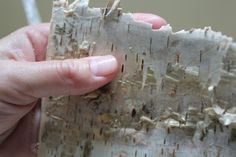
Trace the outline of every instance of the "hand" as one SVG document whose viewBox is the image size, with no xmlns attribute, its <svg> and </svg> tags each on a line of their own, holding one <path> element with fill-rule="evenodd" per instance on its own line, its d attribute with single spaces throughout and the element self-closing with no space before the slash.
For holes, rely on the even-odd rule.
<svg viewBox="0 0 236 157">
<path fill-rule="evenodd" d="M 34 147 L 36 147 L 38 133 L 38 129 L 40 117 L 40 107 L 36 105 L 39 98 L 51 96 L 68 95 L 79 95 L 87 93 L 100 87 L 111 81 L 116 76 L 118 69 L 118 64 L 116 60 L 113 56 L 105 56 L 89 57 L 81 59 L 73 59 L 61 61 L 45 61 L 45 55 L 49 30 L 49 24 L 42 24 L 40 25 L 29 26 L 19 30 L 0 40 L 0 76 L 1 80 L 0 85 L 0 138 L 11 134 L 0 146 L 0 156 L 7 157 L 12 157 L 16 156 L 21 157 L 28 157 L 35 156 Z M 166 25 L 166 21 L 158 16 L 149 14 L 134 14 L 134 18 L 137 20 L 152 24 L 154 29 L 159 29 L 162 25 Z"/>
</svg>

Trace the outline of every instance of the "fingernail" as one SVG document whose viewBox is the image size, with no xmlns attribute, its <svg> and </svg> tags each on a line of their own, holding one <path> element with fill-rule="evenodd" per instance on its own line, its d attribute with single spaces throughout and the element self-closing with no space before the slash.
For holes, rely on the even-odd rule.
<svg viewBox="0 0 236 157">
<path fill-rule="evenodd" d="M 117 70 L 118 66 L 118 64 L 116 58 L 113 56 L 109 55 L 107 56 L 103 56 L 94 58 L 91 62 L 90 65 L 91 70 L 95 76 L 104 76 L 109 75 L 113 73 Z"/>
</svg>

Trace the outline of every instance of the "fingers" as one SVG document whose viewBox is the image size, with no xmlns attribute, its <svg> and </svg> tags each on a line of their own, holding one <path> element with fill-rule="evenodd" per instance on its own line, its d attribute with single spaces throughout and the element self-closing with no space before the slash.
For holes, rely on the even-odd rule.
<svg viewBox="0 0 236 157">
<path fill-rule="evenodd" d="M 5 132 L 7 131 L 17 124 L 18 121 L 27 113 L 34 107 L 35 103 L 33 103 L 29 105 L 22 106 L 20 105 L 16 105 L 8 103 L 1 101 L 0 102 L 0 132 L 0 136 Z M 1 139 L 0 142 L 1 144 Z"/>
<path fill-rule="evenodd" d="M 80 59 L 74 59 L 59 61 L 28 62 L 4 61 L 0 63 L 0 67 L 4 70 L 0 73 L 0 77 L 5 81 L 0 83 L 0 99 L 10 103 L 19 104 L 28 104 L 34 101 L 38 98 L 51 96 L 70 95 L 80 95 L 85 93 L 90 92 L 104 85 L 113 79 L 116 74 L 118 70 L 118 64 L 116 60 L 113 56 L 102 56 L 98 57 L 91 57 Z"/>
<path fill-rule="evenodd" d="M 31 61 L 40 61 L 45 60 L 45 54 L 47 46 L 49 30 L 49 24 L 40 24 L 38 25 L 34 25 L 28 26 L 18 30 L 17 31 L 12 33 L 6 37 L 0 40 L 0 59 L 8 59 L 22 61 L 22 60 Z"/>
<path fill-rule="evenodd" d="M 152 28 L 154 29 L 158 29 L 162 27 L 163 26 L 167 25 L 167 24 L 166 20 L 159 16 L 153 14 L 141 13 L 136 13 L 134 14 L 133 15 L 133 16 L 136 21 L 140 21 L 145 22 L 151 24 L 152 24 Z"/>
<path fill-rule="evenodd" d="M 95 89 L 108 82 L 109 82 L 115 73 L 113 72 L 105 77 L 94 77 L 97 75 L 92 75 L 91 70 L 90 61 L 92 58 L 77 60 L 56 61 L 35 63 L 31 62 L 23 62 L 21 60 L 32 61 L 41 61 L 45 59 L 45 53 L 47 45 L 47 41 L 49 30 L 49 24 L 42 24 L 40 25 L 28 26 L 13 33 L 0 41 L 0 50 L 1 54 L 6 53 L 8 57 L 22 62 L 13 62 L 2 63 L 0 66 L 5 66 L 4 70 L 0 74 L 4 76 L 4 71 L 9 75 L 11 79 L 2 80 L 2 82 L 9 82 L 9 87 L 0 82 L 0 88 L 2 92 L 0 98 L 4 98 L 4 100 L 11 102 L 14 100 L 18 100 L 18 104 L 21 104 L 22 96 L 26 102 L 30 102 L 34 99 L 35 100 L 39 97 L 54 95 L 70 95 L 68 94 L 76 95 L 85 93 Z M 135 20 L 147 22 L 152 24 L 154 29 L 158 29 L 163 25 L 167 24 L 165 20 L 158 16 L 150 14 L 136 13 L 134 16 Z M 115 65 L 113 69 L 117 69 L 117 65 Z M 13 94 L 11 98 L 9 98 L 9 94 Z M 7 88 L 12 86 L 14 88 Z M 83 70 L 83 73 L 79 72 Z M 14 85 L 18 85 L 15 88 Z M 70 86 L 74 88 L 69 88 Z"/>
</svg>

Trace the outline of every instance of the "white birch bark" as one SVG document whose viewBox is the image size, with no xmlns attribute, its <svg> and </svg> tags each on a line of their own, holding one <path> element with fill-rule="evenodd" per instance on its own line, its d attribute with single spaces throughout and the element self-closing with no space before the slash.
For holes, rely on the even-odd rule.
<svg viewBox="0 0 236 157">
<path fill-rule="evenodd" d="M 170 26 L 165 26 L 157 31 L 152 30 L 151 25 L 134 21 L 131 14 L 122 13 L 117 0 L 111 1 L 106 9 L 88 8 L 88 0 L 78 0 L 70 6 L 67 1 L 60 0 L 54 2 L 47 58 L 52 59 L 78 58 L 87 56 L 113 54 L 120 62 L 120 73 L 112 83 L 92 93 L 83 96 L 53 97 L 43 100 L 41 127 L 39 139 L 39 157 L 46 157 L 160 157 L 234 157 L 236 153 L 236 64 L 236 45 L 231 38 L 225 36 L 208 28 L 202 29 L 193 29 L 189 31 L 181 31 L 174 33 Z"/>
</svg>

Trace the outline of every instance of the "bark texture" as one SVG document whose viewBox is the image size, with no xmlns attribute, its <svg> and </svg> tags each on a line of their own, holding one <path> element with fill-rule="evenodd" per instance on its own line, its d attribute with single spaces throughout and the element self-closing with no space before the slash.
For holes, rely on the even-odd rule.
<svg viewBox="0 0 236 157">
<path fill-rule="evenodd" d="M 39 157 L 171 157 L 234 157 L 236 153 L 236 60 L 236 45 L 231 38 L 225 36 L 208 28 L 202 29 L 195 29 L 173 33 L 170 26 L 165 26 L 157 31 L 152 30 L 151 25 L 134 21 L 131 14 L 124 14 L 119 6 L 119 0 L 110 1 L 106 8 L 88 8 L 88 0 L 78 0 L 69 5 L 67 1 L 60 0 L 54 2 L 47 57 L 49 60 L 54 59 L 79 58 L 87 56 L 113 54 L 120 62 L 120 73 L 112 83 L 92 93 L 83 96 L 51 97 L 43 100 L 41 126 L 39 140 Z"/>
</svg>

